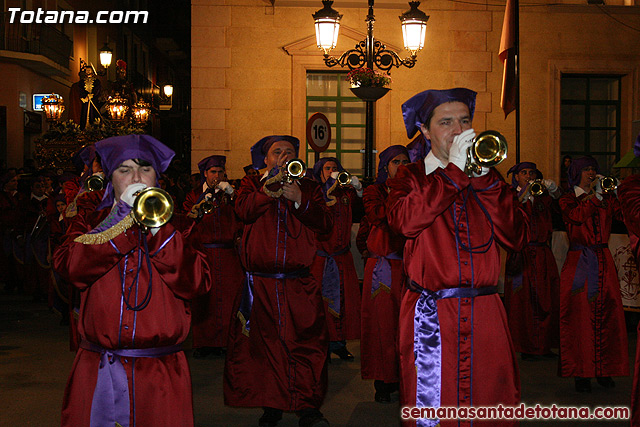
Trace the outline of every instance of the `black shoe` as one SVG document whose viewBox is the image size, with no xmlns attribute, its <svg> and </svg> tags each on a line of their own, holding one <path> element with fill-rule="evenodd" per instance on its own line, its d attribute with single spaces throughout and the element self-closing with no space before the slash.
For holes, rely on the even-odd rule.
<svg viewBox="0 0 640 427">
<path fill-rule="evenodd" d="M 203 359 L 212 354 L 212 347 L 200 347 L 195 349 L 193 353 L 193 357 L 197 359 Z"/>
<path fill-rule="evenodd" d="M 610 377 L 596 377 L 598 384 L 607 389 L 614 388 L 615 384 L 614 380 Z"/>
<path fill-rule="evenodd" d="M 575 377 L 575 388 L 577 392 L 582 393 L 591 393 L 591 379 L 589 378 Z"/>
<path fill-rule="evenodd" d="M 348 361 L 352 361 L 355 359 L 353 355 L 348 351 L 346 347 L 343 347 L 333 351 L 334 354 L 338 355 L 340 359 Z"/>
<path fill-rule="evenodd" d="M 553 359 L 553 358 L 557 358 L 558 356 L 557 354 L 551 351 L 548 352 L 541 356 L 544 358 Z"/>
<path fill-rule="evenodd" d="M 391 402 L 390 392 L 386 391 L 376 391 L 375 394 L 374 399 L 376 402 L 386 404 Z"/>
<path fill-rule="evenodd" d="M 316 409 L 305 409 L 307 410 L 298 411 L 299 419 L 299 427 L 330 427 L 328 420 L 324 417 L 320 411 Z"/>
<path fill-rule="evenodd" d="M 283 411 L 279 409 L 265 407 L 263 415 L 260 417 L 258 425 L 260 427 L 276 427 L 278 423 L 282 418 Z"/>
<path fill-rule="evenodd" d="M 224 353 L 224 349 L 221 347 L 210 347 L 210 354 L 214 356 L 222 356 Z"/>
<path fill-rule="evenodd" d="M 524 361 L 532 361 L 539 360 L 540 356 L 534 354 L 526 353 L 521 353 L 521 359 Z"/>
</svg>

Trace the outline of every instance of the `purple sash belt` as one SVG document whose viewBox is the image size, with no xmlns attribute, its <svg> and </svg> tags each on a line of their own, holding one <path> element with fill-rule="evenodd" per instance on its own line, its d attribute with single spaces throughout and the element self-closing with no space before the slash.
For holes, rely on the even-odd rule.
<svg viewBox="0 0 640 427">
<path fill-rule="evenodd" d="M 440 407 L 441 395 L 441 348 L 440 327 L 437 309 L 437 300 L 449 298 L 473 298 L 497 293 L 497 286 L 474 288 L 447 288 L 435 292 L 422 288 L 415 282 L 411 280 L 410 289 L 414 292 L 419 292 L 420 296 L 416 304 L 414 319 L 414 353 L 417 372 L 416 407 L 431 407 L 436 408 Z M 423 427 L 433 427 L 439 423 L 439 419 L 417 419 L 417 425 Z"/>
<path fill-rule="evenodd" d="M 391 288 L 392 282 L 392 269 L 389 260 L 402 260 L 403 258 L 401 252 L 394 252 L 384 256 L 371 254 L 370 258 L 377 258 L 377 261 L 374 267 L 372 279 L 371 296 L 373 299 L 379 292 L 383 286 L 388 292 Z"/>
<path fill-rule="evenodd" d="M 129 427 L 130 411 L 130 405 L 127 375 L 121 361 L 121 357 L 137 358 L 142 357 L 161 357 L 176 353 L 182 350 L 182 344 L 162 347 L 135 349 L 106 349 L 82 339 L 80 348 L 101 354 L 101 358 L 98 373 L 97 381 L 93 396 L 90 419 L 90 427 L 116 426 L 116 422 L 123 427 Z"/>
<path fill-rule="evenodd" d="M 246 272 L 245 276 L 243 292 L 237 315 L 243 325 L 243 334 L 249 336 L 250 326 L 250 317 L 253 301 L 253 276 L 278 279 L 280 280 L 285 279 L 300 278 L 309 276 L 309 268 L 304 268 L 296 271 L 281 273 Z M 280 309 L 279 305 L 280 303 L 278 299 L 278 309 Z"/>
<path fill-rule="evenodd" d="M 206 243 L 202 245 L 204 246 L 202 247 L 209 248 L 230 249 L 234 248 L 234 243 Z"/>
<path fill-rule="evenodd" d="M 348 246 L 334 253 L 330 254 L 322 250 L 317 250 L 316 254 L 321 257 L 325 257 L 325 262 L 322 280 L 322 296 L 328 303 L 329 310 L 337 317 L 339 317 L 341 304 L 340 295 L 340 275 L 338 267 L 334 257 L 345 253 L 351 249 Z"/>
<path fill-rule="evenodd" d="M 592 300 L 597 295 L 598 291 L 599 263 L 595 249 L 601 249 L 608 248 L 608 244 L 604 243 L 589 245 L 584 245 L 573 243 L 568 250 L 573 251 L 582 251 L 576 269 L 572 287 L 572 293 L 576 293 L 583 290 L 587 281 L 587 294 L 588 300 Z"/>
</svg>

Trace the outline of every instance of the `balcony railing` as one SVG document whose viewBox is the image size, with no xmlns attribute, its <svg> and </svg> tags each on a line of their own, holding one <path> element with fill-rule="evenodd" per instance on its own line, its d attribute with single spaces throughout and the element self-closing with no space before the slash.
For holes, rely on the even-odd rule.
<svg viewBox="0 0 640 427">
<path fill-rule="evenodd" d="M 42 55 L 65 68 L 69 68 L 69 60 L 72 54 L 73 44 L 72 40 L 54 27 L 48 24 L 26 24 L 17 22 L 9 23 L 10 13 L 0 13 L 1 18 L 0 25 L 0 50 L 5 50 Z"/>
</svg>

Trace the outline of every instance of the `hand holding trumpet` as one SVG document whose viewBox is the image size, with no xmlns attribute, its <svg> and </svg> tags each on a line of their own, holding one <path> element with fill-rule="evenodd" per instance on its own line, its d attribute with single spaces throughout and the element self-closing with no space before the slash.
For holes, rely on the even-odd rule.
<svg viewBox="0 0 640 427">
<path fill-rule="evenodd" d="M 284 153 L 278 157 L 277 166 L 279 171 L 276 175 L 268 179 L 262 187 L 264 192 L 271 197 L 277 198 L 281 196 L 296 203 L 301 203 L 302 195 L 299 185 L 298 180 L 305 176 L 306 166 L 302 160 L 298 159 L 292 159 L 287 161 L 288 156 Z M 273 184 L 281 184 L 280 188 L 274 191 L 267 187 Z"/>
</svg>

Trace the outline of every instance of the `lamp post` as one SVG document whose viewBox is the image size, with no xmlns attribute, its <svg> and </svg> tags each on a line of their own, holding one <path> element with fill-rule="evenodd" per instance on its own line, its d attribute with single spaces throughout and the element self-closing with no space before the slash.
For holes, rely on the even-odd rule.
<svg viewBox="0 0 640 427">
<path fill-rule="evenodd" d="M 373 27 L 375 20 L 373 8 L 375 0 L 368 0 L 368 13 L 365 21 L 367 25 L 367 36 L 365 40 L 361 41 L 352 49 L 346 51 L 338 58 L 329 55 L 330 51 L 336 46 L 338 37 L 341 15 L 331 7 L 333 0 L 323 0 L 323 9 L 318 10 L 313 16 L 315 23 L 317 46 L 324 51 L 324 61 L 326 66 L 331 67 L 338 65 L 342 67 L 348 66 L 351 70 L 364 67 L 374 70 L 374 66 L 383 71 L 388 71 L 393 67 L 404 66 L 411 69 L 417 61 L 417 52 L 423 48 L 427 22 L 429 18 L 426 14 L 418 9 L 420 2 L 416 1 L 409 2 L 410 10 L 402 14 L 399 18 L 401 22 L 405 49 L 410 52 L 410 56 L 403 59 L 395 52 L 386 48 L 384 44 L 374 38 Z M 373 155 L 374 135 L 374 116 L 376 99 L 355 94 L 366 102 L 365 146 L 364 155 L 364 180 L 368 183 L 373 182 L 375 159 Z"/>
</svg>

